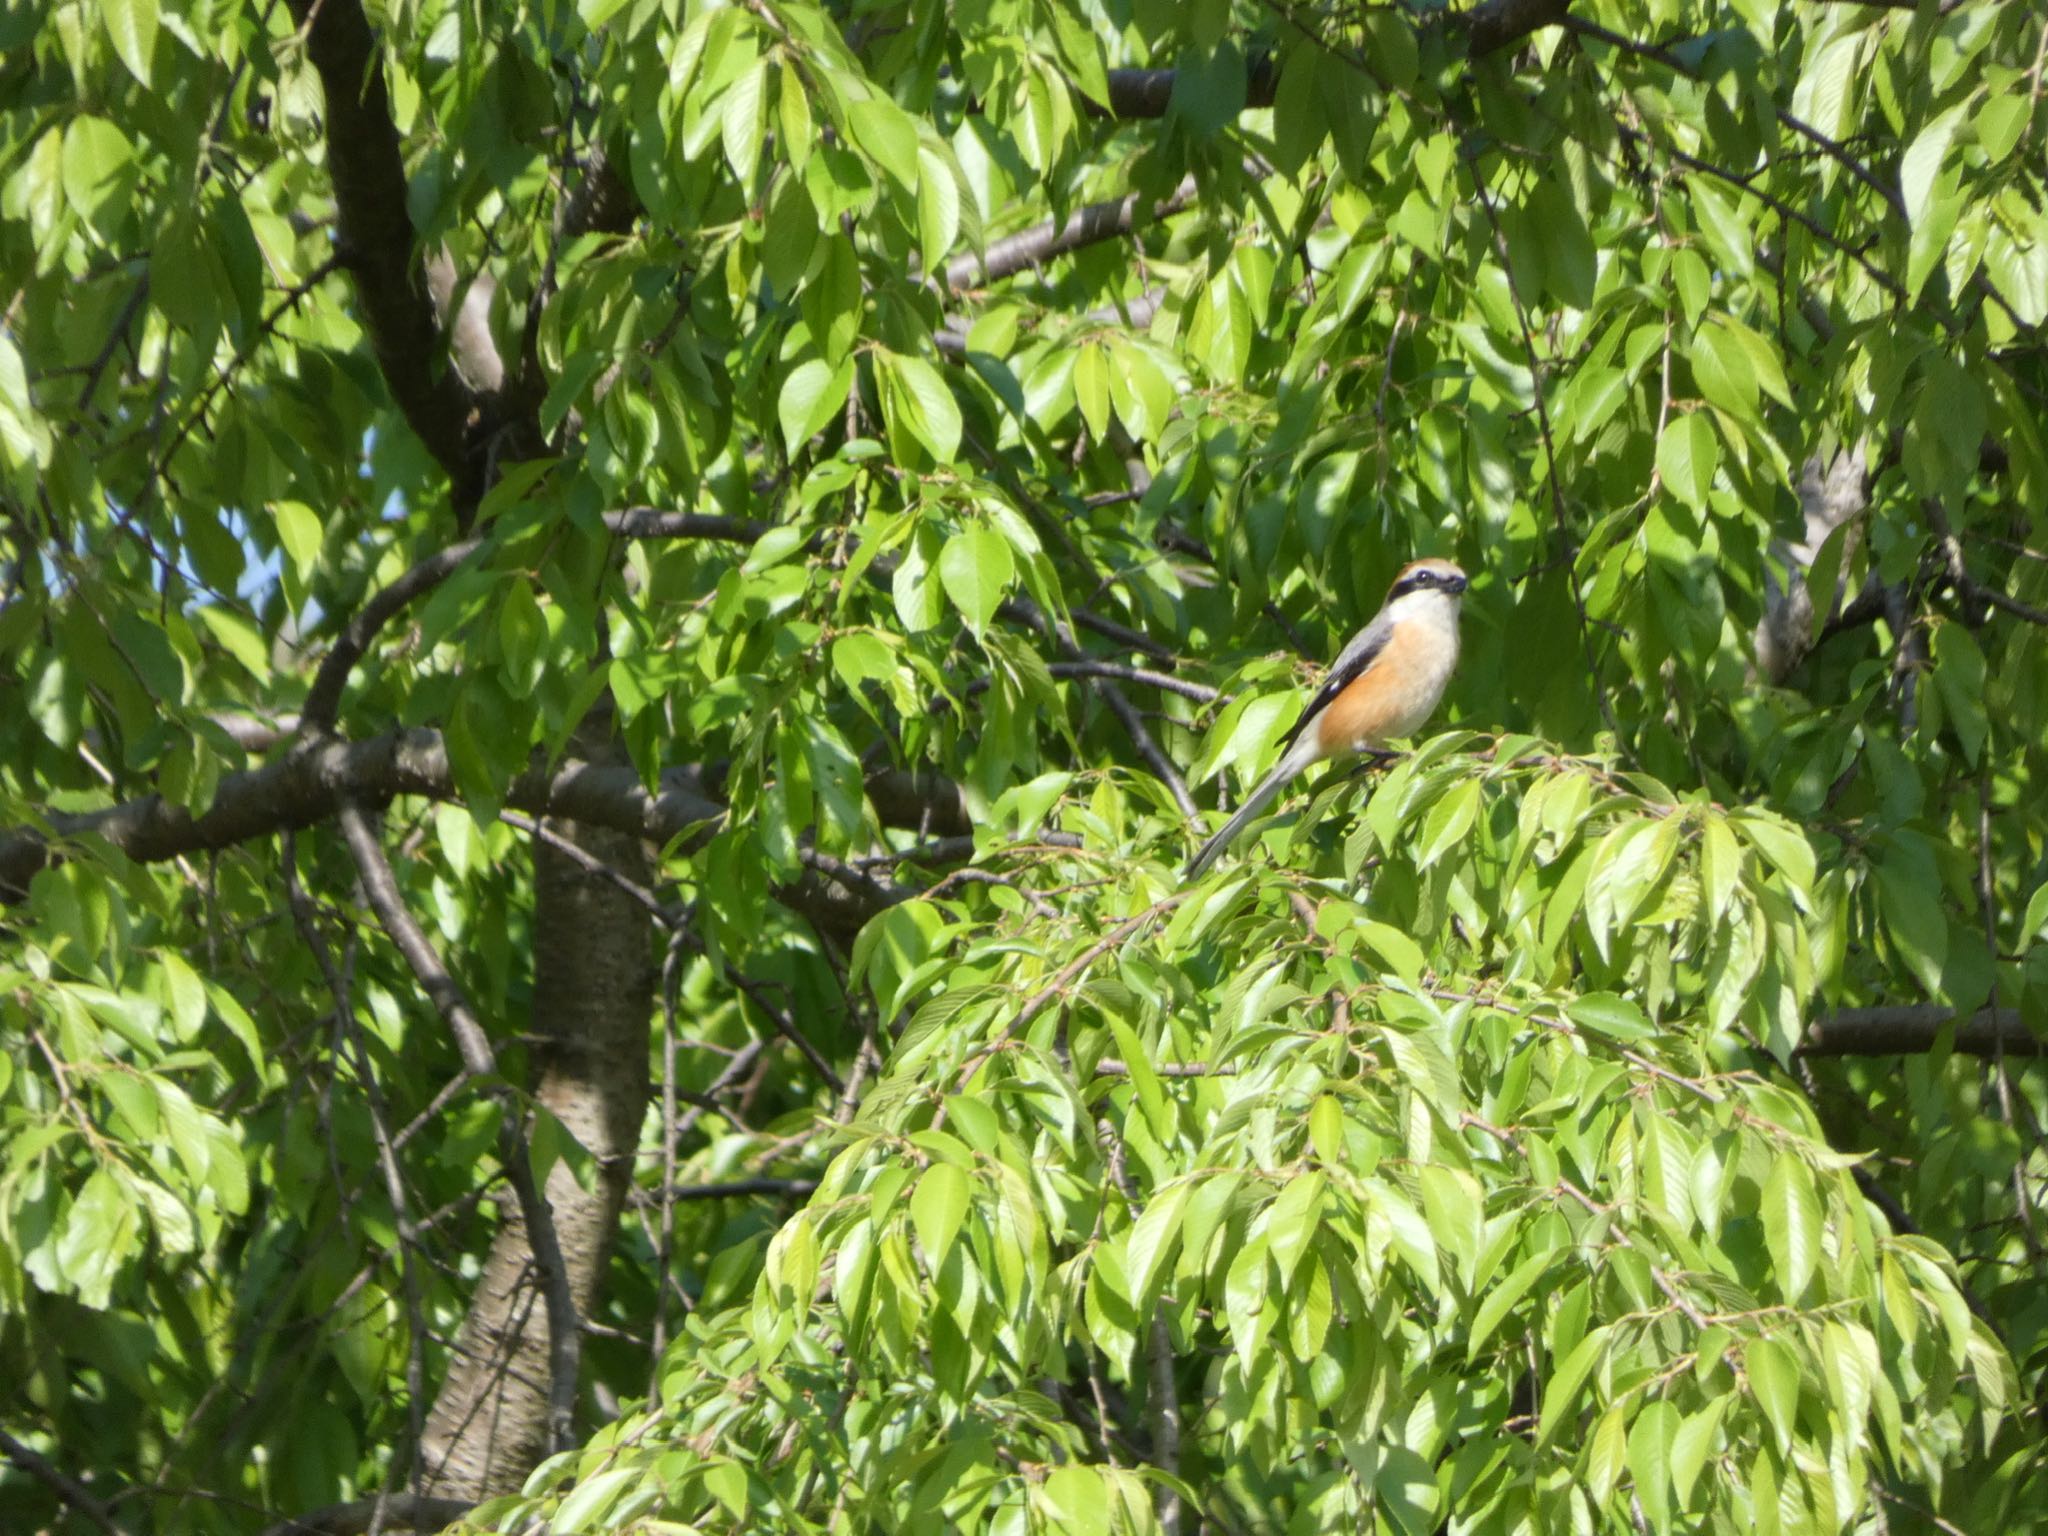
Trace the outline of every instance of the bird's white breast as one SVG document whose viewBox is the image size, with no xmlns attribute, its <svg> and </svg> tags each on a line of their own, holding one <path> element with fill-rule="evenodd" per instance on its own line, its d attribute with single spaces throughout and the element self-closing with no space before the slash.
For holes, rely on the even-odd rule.
<svg viewBox="0 0 2048 1536">
<path fill-rule="evenodd" d="M 1457 662 L 1459 651 L 1458 602 L 1437 591 L 1408 593 L 1395 601 L 1394 614 L 1397 642 L 1389 645 L 1384 714 L 1373 734 L 1383 739 L 1409 736 L 1419 729 L 1436 709 Z M 1378 741 L 1362 741 L 1357 747 L 1378 746 Z"/>
</svg>

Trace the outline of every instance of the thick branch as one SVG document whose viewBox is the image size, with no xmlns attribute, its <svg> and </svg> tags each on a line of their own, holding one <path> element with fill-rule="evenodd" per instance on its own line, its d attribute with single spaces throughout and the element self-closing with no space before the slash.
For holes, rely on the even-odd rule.
<svg viewBox="0 0 2048 1536">
<path fill-rule="evenodd" d="M 1129 236 L 1140 222 L 1161 220 L 1183 210 L 1194 200 L 1196 188 L 1193 176 L 1184 179 L 1166 199 L 1152 206 L 1146 214 L 1140 215 L 1141 196 L 1135 193 L 1082 207 L 1062 223 L 1048 222 L 995 242 L 982 254 L 967 253 L 950 261 L 945 268 L 945 285 L 954 292 L 968 289 L 978 282 L 991 283 L 1040 265 L 1070 251 L 1107 240 Z"/>
<path fill-rule="evenodd" d="M 1474 9 L 1444 16 L 1433 25 L 1464 30 L 1468 57 L 1477 58 L 1502 50 L 1543 28 L 1564 21 L 1571 0 L 1490 0 Z M 1167 115 L 1178 71 L 1171 69 L 1117 69 L 1108 71 L 1108 115 L 1120 119 L 1155 119 Z M 1245 106 L 1252 109 L 1274 104 L 1279 72 L 1272 57 L 1261 55 L 1248 61 Z"/>
<path fill-rule="evenodd" d="M 1106 73 L 1109 90 L 1108 116 L 1120 119 L 1154 119 L 1164 117 L 1168 111 L 1177 74 L 1175 69 L 1112 69 Z M 1245 105 L 1250 108 L 1269 107 L 1274 103 L 1279 72 L 1270 56 L 1260 56 L 1248 61 Z"/>
<path fill-rule="evenodd" d="M 443 739 L 437 731 L 415 728 L 357 742 L 328 738 L 302 741 L 272 762 L 222 778 L 212 804 L 197 815 L 153 795 L 97 811 L 51 816 L 46 831 L 22 826 L 0 833 L 0 901 L 18 899 L 38 871 L 62 855 L 64 841 L 98 841 L 139 863 L 161 862 L 196 852 L 215 851 L 331 819 L 346 801 L 378 807 L 401 794 L 451 802 L 459 797 Z M 708 774 L 693 767 L 672 768 L 651 793 L 631 767 L 567 759 L 552 768 L 538 762 L 507 784 L 504 805 L 530 814 L 565 817 L 663 845 L 694 827 L 705 836 L 726 812 L 707 787 Z M 866 780 L 867 793 L 883 826 L 953 837 L 972 830 L 960 787 L 932 773 L 881 769 Z M 810 897 L 855 925 L 908 892 L 812 854 L 813 870 L 780 894 L 803 910 Z M 850 884 L 825 876 L 845 870 Z"/>
<path fill-rule="evenodd" d="M 283 1518 L 267 1528 L 263 1536 L 358 1536 L 375 1528 L 386 1530 L 438 1531 L 465 1515 L 474 1505 L 473 1500 L 395 1495 L 386 1497 L 358 1499 L 297 1516 Z"/>
<path fill-rule="evenodd" d="M 289 0 L 294 19 L 305 32 L 309 56 L 322 81 L 325 100 L 327 160 L 339 217 L 340 251 L 353 277 L 380 371 L 404 417 L 451 479 L 458 517 L 466 521 L 484 491 L 482 460 L 469 452 L 467 439 L 477 403 L 455 372 L 444 365 L 439 331 L 407 210 L 407 180 L 378 47 L 359 0 Z"/>
<path fill-rule="evenodd" d="M 2033 1036 L 2015 1008 L 1985 1009 L 1958 1023 L 1952 1010 L 1939 1005 L 1903 1005 L 1845 1009 L 1813 1022 L 1798 1049 L 1801 1055 L 1812 1057 L 1918 1055 L 1934 1049 L 1945 1029 L 1954 1026 L 1954 1051 L 1988 1057 L 2002 1050 L 2007 1056 L 2048 1056 L 2048 1042 Z"/>
<path fill-rule="evenodd" d="M 445 246 L 428 257 L 425 266 L 428 285 L 439 323 L 446 328 L 450 355 L 460 377 L 473 389 L 485 393 L 497 392 L 504 384 L 506 368 L 490 326 L 490 310 L 497 286 L 495 277 L 486 267 L 463 287 L 451 253 Z M 456 304 L 457 287 L 462 287 L 460 304 Z"/>
<path fill-rule="evenodd" d="M 1449 20 L 1451 25 L 1462 25 L 1466 33 L 1469 56 L 1476 59 L 1508 47 L 1538 30 L 1565 21 L 1571 0 L 1489 0 L 1489 2 Z"/>
<path fill-rule="evenodd" d="M 17 828 L 0 835 L 0 895 L 20 892 L 54 856 L 49 840 L 97 839 L 139 863 L 161 862 L 184 854 L 221 849 L 330 819 L 349 798 L 375 806 L 406 793 L 442 801 L 457 798 L 453 775 L 440 733 L 417 728 L 357 742 L 330 739 L 304 743 L 270 763 L 222 778 L 212 804 L 197 815 L 152 795 L 94 812 L 55 815 L 48 819 L 49 837 L 32 828 Z M 511 780 L 504 803 L 528 812 L 564 815 L 664 842 L 693 825 L 718 820 L 724 808 L 702 795 L 693 771 L 671 770 L 658 793 L 648 793 L 633 770 L 568 760 L 552 771 L 537 765 Z"/>
</svg>

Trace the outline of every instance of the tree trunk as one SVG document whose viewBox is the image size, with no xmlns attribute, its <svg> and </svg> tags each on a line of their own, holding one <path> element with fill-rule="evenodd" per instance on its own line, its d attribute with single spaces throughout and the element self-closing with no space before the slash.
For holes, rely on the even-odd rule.
<svg viewBox="0 0 2048 1536">
<path fill-rule="evenodd" d="M 596 1302 L 626 1191 L 648 1098 L 653 972 L 649 917 L 630 895 L 536 838 L 534 947 L 537 1098 L 596 1163 L 595 1188 L 585 1189 L 567 1160 L 555 1163 L 545 1186 L 579 1318 L 588 1316 Z M 484 1266 L 445 1381 L 428 1417 L 422 1449 L 428 1493 L 476 1500 L 516 1489 L 546 1451 L 549 1365 L 548 1314 L 525 1223 L 508 1199 L 505 1219 Z M 600 862 L 644 884 L 648 878 L 647 848 L 637 837 L 559 819 L 546 826 Z"/>
</svg>

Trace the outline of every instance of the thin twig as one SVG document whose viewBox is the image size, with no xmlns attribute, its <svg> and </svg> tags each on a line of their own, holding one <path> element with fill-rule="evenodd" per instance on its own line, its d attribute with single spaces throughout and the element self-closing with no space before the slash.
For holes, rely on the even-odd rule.
<svg viewBox="0 0 2048 1536">
<path fill-rule="evenodd" d="M 663 1017 L 661 1106 L 662 1110 L 662 1185 L 656 1237 L 656 1275 L 665 1277 L 671 1274 L 674 1239 L 674 1209 L 669 1190 L 674 1184 L 678 1149 L 675 1130 L 678 1110 L 677 1058 L 678 1054 L 677 1006 L 681 982 L 681 960 L 687 945 L 686 928 L 674 924 L 666 950 L 661 981 Z M 661 1401 L 661 1364 L 666 1351 L 668 1287 L 657 1286 L 650 1352 L 649 1402 L 656 1405 Z"/>
<path fill-rule="evenodd" d="M 1557 459 L 1543 381 L 1542 362 L 1538 354 L 1501 221 L 1475 154 L 1465 156 L 1466 166 L 1492 232 L 1493 242 L 1509 293 L 1529 368 L 1537 420 L 1545 455 L 1545 484 L 1552 506 L 1567 587 L 1571 594 L 1581 639 L 1588 681 L 1594 692 L 1599 712 L 1618 750 L 1625 741 L 1600 674 L 1587 610 L 1571 565 L 1576 557 L 1568 512 L 1557 476 Z"/>
<path fill-rule="evenodd" d="M 1027 1029 L 1043 1010 L 1063 994 L 1072 981 L 1103 955 L 1123 944 L 1185 899 L 1186 893 L 1181 892 L 1165 898 L 1135 916 L 1121 922 L 1105 937 L 1056 973 L 1050 982 L 1026 1001 L 1017 1014 L 998 1034 L 970 1056 L 959 1071 L 958 1080 L 963 1086 L 979 1067 L 1013 1038 Z"/>
<path fill-rule="evenodd" d="M 1137 750 L 1165 786 L 1183 814 L 1190 818 L 1197 816 L 1199 809 L 1178 770 L 1145 725 L 1138 712 L 1115 682 L 1097 677 L 1091 684 L 1123 725 Z"/>
<path fill-rule="evenodd" d="M 1205 685 L 1155 670 L 1088 659 L 1083 660 L 1052 662 L 1047 665 L 1048 674 L 1056 678 L 1103 679 L 1140 684 L 1176 694 L 1201 704 L 1228 703 L 1231 697 Z M 967 690 L 969 697 L 993 686 L 990 679 L 982 676 L 969 683 Z"/>
<path fill-rule="evenodd" d="M 674 928 L 682 922 L 682 910 L 663 902 L 653 891 L 548 827 L 540 820 L 509 810 L 500 810 L 500 819 L 532 836 L 570 859 L 587 873 L 606 880 L 636 901 L 665 928 Z"/>
<path fill-rule="evenodd" d="M 314 956 L 330 991 L 337 1034 L 347 1042 L 368 1110 L 379 1169 L 391 1207 L 398 1239 L 397 1250 L 409 1332 L 405 1366 L 412 1494 L 416 1499 L 424 1495 L 425 1349 L 427 1330 L 423 1290 L 416 1263 L 417 1231 L 410 1217 L 410 1204 L 389 1125 L 388 1113 L 381 1086 L 355 1020 L 349 977 L 336 964 L 319 931 L 317 912 L 299 877 L 297 838 L 289 831 L 283 837 L 281 865 L 287 901 L 302 942 Z"/>
<path fill-rule="evenodd" d="M 1147 1379 L 1147 1416 L 1150 1435 L 1150 1464 L 1170 1478 L 1178 1474 L 1182 1433 L 1181 1409 L 1176 1376 L 1176 1352 L 1160 1298 L 1151 1296 L 1146 1349 Z M 1098 1133 L 1107 1140 L 1107 1160 L 1112 1179 L 1125 1199 L 1133 1223 L 1143 1215 L 1144 1205 L 1129 1174 L 1123 1139 L 1107 1119 L 1098 1120 Z M 1181 1500 L 1170 1482 L 1163 1482 L 1155 1489 L 1155 1508 L 1161 1530 L 1168 1536 L 1176 1536 L 1181 1527 Z"/>
<path fill-rule="evenodd" d="M 545 1298 L 549 1335 L 549 1455 L 572 1444 L 581 1347 L 580 1321 L 552 1212 L 534 1179 L 524 1127 L 524 1110 L 507 1086 L 498 1082 L 491 1091 L 500 1102 L 500 1157 L 516 1195 Z M 455 981 L 406 907 L 387 857 L 366 813 L 353 801 L 344 799 L 338 810 L 339 824 L 354 859 L 369 904 L 451 1032 L 469 1076 L 489 1081 L 497 1076 L 497 1062 L 490 1040 Z"/>
<path fill-rule="evenodd" d="M 1241 1069 L 1234 1066 L 1220 1066 L 1202 1062 L 1154 1062 L 1147 1065 L 1156 1076 L 1174 1078 L 1193 1078 L 1231 1076 L 1237 1075 Z M 1103 1057 L 1096 1062 L 1093 1070 L 1096 1075 L 1122 1077 L 1131 1075 L 1132 1069 L 1124 1060 L 1113 1057 Z"/>
<path fill-rule="evenodd" d="M 705 1201 L 761 1195 L 803 1196 L 813 1193 L 817 1187 L 817 1181 L 812 1179 L 763 1177 L 723 1182 L 688 1184 L 665 1184 L 661 1193 L 664 1200 L 678 1202 Z"/>
<path fill-rule="evenodd" d="M 74 1479 L 59 1469 L 32 1448 L 0 1428 L 0 1449 L 13 1464 L 48 1487 L 65 1505 L 85 1518 L 109 1536 L 127 1536 L 125 1530 L 114 1518 L 106 1504 Z"/>
</svg>

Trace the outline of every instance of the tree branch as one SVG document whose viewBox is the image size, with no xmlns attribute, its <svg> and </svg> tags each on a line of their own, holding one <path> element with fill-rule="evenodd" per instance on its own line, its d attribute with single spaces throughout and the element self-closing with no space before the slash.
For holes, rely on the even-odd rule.
<svg viewBox="0 0 2048 1536">
<path fill-rule="evenodd" d="M 1470 11 L 1447 18 L 1446 25 L 1463 28 L 1467 36 L 1468 57 L 1482 57 L 1510 46 L 1538 30 L 1565 21 L 1572 0 L 1490 0 Z"/>
<path fill-rule="evenodd" d="M 1109 97 L 1106 111 L 1090 101 L 1086 105 L 1089 114 L 1127 120 L 1157 119 L 1167 115 L 1178 71 L 1170 68 L 1125 68 L 1107 70 Z M 1270 56 L 1262 55 L 1247 62 L 1246 108 L 1270 107 L 1275 99 L 1279 72 Z"/>
<path fill-rule="evenodd" d="M 388 733 L 368 740 L 303 742 L 268 764 L 222 777 L 211 805 L 197 815 L 154 794 L 97 811 L 50 816 L 44 830 L 23 827 L 0 834 L 0 898 L 23 891 L 34 874 L 57 856 L 51 841 L 98 840 L 138 863 L 161 862 L 186 854 L 230 847 L 285 830 L 303 828 L 333 818 L 345 799 L 376 805 L 405 794 L 443 801 L 458 798 L 444 742 L 437 731 L 416 729 Z M 537 763 L 508 784 L 504 803 L 529 812 L 566 816 L 665 842 L 693 825 L 722 818 L 724 808 L 700 793 L 700 776 L 690 769 L 672 769 L 651 794 L 629 766 L 597 766 L 571 758 L 552 770 Z"/>
<path fill-rule="evenodd" d="M 1148 686 L 1184 697 L 1203 705 L 1230 702 L 1232 697 L 1206 685 L 1153 670 L 1094 660 L 1053 662 L 1046 665 L 1049 674 L 1056 679 L 1104 679 Z M 970 696 L 986 690 L 992 684 L 987 678 L 978 678 L 969 683 L 967 691 Z"/>
<path fill-rule="evenodd" d="M 581 1350 L 581 1325 L 552 1211 L 535 1181 L 524 1126 L 524 1109 L 501 1082 L 492 1093 L 500 1102 L 500 1157 L 517 1200 L 545 1298 L 550 1341 L 549 1455 L 572 1444 Z M 495 1051 L 457 984 L 410 913 L 376 833 L 359 804 L 345 799 L 338 809 L 341 831 L 354 859 L 368 903 L 452 1033 L 467 1072 L 473 1078 L 487 1082 L 497 1077 Z"/>
<path fill-rule="evenodd" d="M 1133 192 L 1124 197 L 1083 206 L 1062 223 L 1051 221 L 994 242 L 981 254 L 968 252 L 947 263 L 943 276 L 947 289 L 958 292 L 982 283 L 992 283 L 1040 265 L 1070 251 L 1102 241 L 1129 236 L 1140 222 L 1141 195 Z M 1189 175 L 1163 201 L 1151 206 L 1144 218 L 1153 223 L 1184 210 L 1196 197 L 1195 179 Z"/>
<path fill-rule="evenodd" d="M 1571 0 L 1491 0 L 1470 10 L 1443 15 L 1429 26 L 1464 31 L 1468 58 L 1479 58 L 1504 49 L 1543 28 L 1564 22 Z M 1114 69 L 1107 71 L 1108 99 L 1106 111 L 1092 102 L 1087 104 L 1089 114 L 1131 120 L 1162 118 L 1169 110 L 1178 70 L 1162 69 Z M 1279 71 L 1270 55 L 1259 55 L 1247 61 L 1245 107 L 1258 108 L 1274 105 Z"/>
<path fill-rule="evenodd" d="M 751 1178 L 722 1183 L 688 1184 L 672 1184 L 667 1187 L 666 1195 L 672 1201 L 701 1201 L 759 1195 L 805 1196 L 817 1189 L 817 1180 L 786 1178 Z"/>
<path fill-rule="evenodd" d="M 1797 1049 L 1800 1056 L 1815 1057 L 1910 1055 L 1932 1051 L 1946 1029 L 1954 1025 L 1953 1049 L 1966 1055 L 1991 1056 L 2001 1050 L 2008 1056 L 2048 1057 L 2048 1042 L 2031 1034 L 2015 1008 L 1983 1009 L 1959 1022 L 1952 1010 L 1940 1005 L 1898 1005 L 1844 1009 L 1814 1021 Z"/>
<path fill-rule="evenodd" d="M 436 1531 L 454 1522 L 475 1507 L 471 1500 L 403 1495 L 357 1499 L 297 1516 L 284 1517 L 267 1528 L 262 1536 L 358 1536 L 374 1528 Z"/>
<path fill-rule="evenodd" d="M 98 842 L 139 863 L 163 862 L 194 852 L 215 851 L 333 818 L 347 801 L 379 806 L 402 794 L 446 802 L 460 799 L 441 733 L 420 727 L 363 740 L 303 739 L 269 764 L 222 777 L 211 805 L 197 814 L 152 795 L 96 811 L 50 815 L 41 827 L 16 827 L 0 833 L 0 904 L 21 898 L 36 873 L 62 856 L 64 842 Z M 511 809 L 583 822 L 664 844 L 695 827 L 705 837 L 726 812 L 707 787 L 718 776 L 688 765 L 669 769 L 651 792 L 632 767 L 565 759 L 552 768 L 537 760 L 506 786 L 503 803 Z M 928 772 L 884 770 L 868 775 L 865 788 L 883 826 L 955 837 L 972 831 L 965 800 L 957 784 Z M 800 910 L 827 909 L 856 924 L 913 892 L 821 855 L 808 852 L 806 877 L 777 894 Z"/>
<path fill-rule="evenodd" d="M 490 541 L 484 535 L 446 547 L 423 560 L 365 601 L 317 669 L 301 713 L 301 727 L 310 734 L 333 729 L 347 679 L 383 626 L 408 605 L 440 585 Z M 636 508 L 604 514 L 604 523 L 617 536 L 631 538 L 697 539 L 752 544 L 768 529 L 768 524 L 722 516 L 665 512 L 649 508 Z"/>
<path fill-rule="evenodd" d="M 457 520 L 466 524 L 485 488 L 483 457 L 471 451 L 470 433 L 477 424 L 478 402 L 442 356 L 441 338 L 407 210 L 407 180 L 378 47 L 359 0 L 287 0 L 324 88 L 328 168 L 339 216 L 339 250 L 354 279 L 378 366 L 404 418 L 451 479 Z"/>
<path fill-rule="evenodd" d="M 10 1462 L 48 1487 L 62 1502 L 109 1536 L 127 1536 L 123 1528 L 116 1522 L 107 1505 L 74 1479 L 59 1469 L 33 1449 L 5 1431 L 0 1429 L 0 1450 Z"/>
<path fill-rule="evenodd" d="M 1168 790 L 1182 814 L 1192 819 L 1198 815 L 1199 809 L 1179 772 L 1146 726 L 1138 712 L 1116 682 L 1098 677 L 1090 680 L 1090 685 L 1120 721 L 1141 756 Z"/>
</svg>

